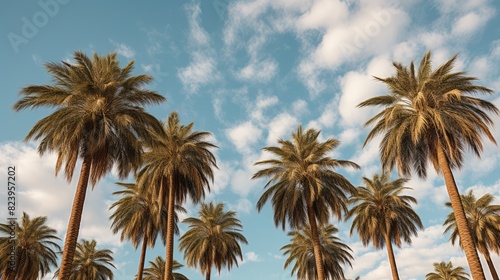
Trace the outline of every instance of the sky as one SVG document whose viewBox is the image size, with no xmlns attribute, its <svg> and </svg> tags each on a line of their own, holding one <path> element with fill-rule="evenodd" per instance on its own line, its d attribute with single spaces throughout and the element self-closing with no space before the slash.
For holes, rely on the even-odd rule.
<svg viewBox="0 0 500 280">
<path fill-rule="evenodd" d="M 36 142 L 23 142 L 24 138 L 37 121 L 51 113 L 51 108 L 14 112 L 11 107 L 19 98 L 20 89 L 31 84 L 49 84 L 53 81 L 43 66 L 48 62 L 72 61 L 73 53 L 79 49 L 88 55 L 115 52 L 122 66 L 135 59 L 134 74 L 151 74 L 155 80 L 147 87 L 165 96 L 168 102 L 145 108 L 160 120 L 165 120 L 171 112 L 177 111 L 183 124 L 194 122 L 194 130 L 211 132 L 218 164 L 214 183 L 205 201 L 224 202 L 226 208 L 236 211 L 249 245 L 242 245 L 243 260 L 230 271 L 224 270 L 212 279 L 295 279 L 283 267 L 285 259 L 280 248 L 290 242 L 286 232 L 274 226 L 271 207 L 268 203 L 259 214 L 255 205 L 263 191 L 265 180 L 250 180 L 257 168 L 252 164 L 267 157 L 261 149 L 266 146 L 276 145 L 279 138 L 288 139 L 298 125 L 321 130 L 321 139 L 336 138 L 342 143 L 332 154 L 334 158 L 354 161 L 361 166 L 361 170 L 337 169 L 356 186 L 362 185 L 362 176 L 370 178 L 380 170 L 377 140 L 362 147 L 369 129 L 363 125 L 377 109 L 360 109 L 355 106 L 364 100 L 388 92 L 383 84 L 374 80 L 374 76 L 388 77 L 394 74 L 393 61 L 409 64 L 412 60 L 418 63 L 426 51 L 432 51 L 433 66 L 442 64 L 455 54 L 459 55 L 454 69 L 479 78 L 477 83 L 492 88 L 495 93 L 484 98 L 500 107 L 500 31 L 499 2 L 495 0 L 413 0 L 401 1 L 379 0 L 304 0 L 110 1 L 42 0 L 37 1 L 1 1 L 0 6 L 0 65 L 1 89 L 0 116 L 3 127 L 0 137 L 0 182 L 7 182 L 7 166 L 16 166 L 18 218 L 24 210 L 32 217 L 48 216 L 48 225 L 56 229 L 60 238 L 64 238 L 78 174 L 68 184 L 62 175 L 54 176 L 55 154 L 38 155 Z M 407 192 L 419 200 L 415 208 L 425 227 L 409 245 L 394 249 L 401 279 L 422 279 L 433 270 L 432 263 L 443 261 L 467 267 L 463 251 L 449 243 L 442 224 L 450 210 L 443 205 L 448 199 L 443 180 L 431 168 L 427 180 L 412 177 L 407 186 L 413 189 Z M 96 239 L 99 247 L 114 251 L 115 279 L 134 279 L 140 252 L 111 232 L 108 207 L 117 199 L 111 193 L 118 190 L 116 174 L 110 173 L 87 194 L 79 238 Z M 473 189 L 477 196 L 490 192 L 500 204 L 500 149 L 486 141 L 481 159 L 468 153 L 462 170 L 453 170 L 461 193 Z M 348 278 L 375 279 L 390 279 L 390 270 L 386 251 L 363 246 L 356 234 L 350 235 L 350 221 L 332 221 L 339 229 L 339 238 L 353 249 L 354 262 L 344 270 Z M 0 211 L 3 220 L 7 215 L 6 188 L 0 188 Z M 147 261 L 166 254 L 160 241 L 157 246 L 147 252 Z M 199 271 L 184 266 L 180 271 L 191 279 L 204 279 Z M 182 218 L 197 215 L 198 206 L 188 202 L 185 206 L 188 211 Z M 494 117 L 493 135 L 500 141 L 500 118 Z M 175 259 L 184 264 L 183 255 L 175 248 Z M 499 271 L 500 257 L 492 255 Z M 186 231 L 186 226 L 180 223 L 181 233 Z M 491 279 L 485 266 L 486 279 Z"/>
</svg>

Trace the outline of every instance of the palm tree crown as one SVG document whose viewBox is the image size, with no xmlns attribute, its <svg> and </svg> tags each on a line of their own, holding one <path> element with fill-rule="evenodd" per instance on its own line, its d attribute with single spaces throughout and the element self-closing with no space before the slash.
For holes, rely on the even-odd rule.
<svg viewBox="0 0 500 280">
<path fill-rule="evenodd" d="M 114 192 L 113 195 L 121 196 L 121 198 L 110 206 L 110 210 L 114 210 L 113 214 L 109 217 L 112 221 L 111 228 L 114 234 L 121 230 L 121 240 L 127 239 L 131 240 L 133 246 L 137 249 L 138 245 L 142 242 L 141 257 L 139 262 L 138 275 L 138 279 L 142 279 L 142 274 L 146 252 L 146 246 L 154 247 L 157 236 L 161 233 L 162 242 L 165 243 L 165 236 L 167 221 L 167 208 L 163 206 L 160 214 L 158 214 L 158 204 L 154 202 L 152 195 L 136 184 L 130 183 L 116 183 L 124 188 L 122 190 Z M 175 210 L 185 212 L 184 208 L 178 206 Z M 176 234 L 178 234 L 178 228 L 176 224 L 174 228 Z M 158 224 L 157 216 L 162 216 Z M 175 221 L 178 221 L 177 215 L 175 215 Z"/>
<path fill-rule="evenodd" d="M 163 134 L 154 134 L 151 143 L 147 146 L 147 150 L 143 155 L 144 165 L 138 175 L 138 183 L 144 187 L 157 199 L 159 207 L 167 206 L 168 217 L 166 239 L 166 267 L 165 276 L 167 280 L 171 279 L 173 252 L 174 206 L 183 204 L 188 195 L 194 203 L 198 203 L 205 195 L 205 189 L 210 190 L 209 182 L 214 179 L 213 168 L 217 168 L 215 157 L 210 150 L 217 147 L 205 139 L 212 135 L 208 132 L 198 132 L 192 130 L 194 124 L 183 125 L 179 124 L 178 113 L 172 112 L 163 127 Z"/>
<path fill-rule="evenodd" d="M 116 269 L 112 262 L 114 259 L 112 255 L 112 251 L 108 249 L 104 249 L 100 250 L 96 248 L 97 242 L 94 240 L 90 241 L 83 239 L 77 244 L 77 248 L 69 279 L 70 280 L 86 280 L 90 279 L 97 280 L 113 280 L 113 273 L 111 269 L 112 268 Z M 57 278 L 57 271 L 55 278 Z"/>
<path fill-rule="evenodd" d="M 280 250 L 284 250 L 283 255 L 289 255 L 284 265 L 285 270 L 293 261 L 294 263 L 291 273 L 292 275 L 296 274 L 298 279 L 317 279 L 317 274 L 310 228 L 308 226 L 300 230 L 287 233 L 291 238 L 290 243 L 284 246 Z M 345 279 L 343 268 L 347 265 L 351 266 L 351 262 L 354 258 L 351 254 L 352 250 L 337 237 L 338 229 L 329 223 L 328 225 L 319 227 L 319 236 L 323 258 L 325 272 L 325 278 L 333 280 L 341 280 Z"/>
<path fill-rule="evenodd" d="M 499 110 L 490 102 L 470 96 L 479 93 L 493 93 L 490 89 L 473 84 L 476 78 L 465 76 L 465 72 L 451 72 L 457 55 L 432 72 L 431 65 L 431 55 L 429 51 L 423 58 L 417 71 L 415 71 L 413 61 L 409 68 L 399 63 L 393 63 L 397 72 L 395 76 L 387 78 L 374 78 L 386 84 L 390 91 L 387 95 L 373 97 L 359 104 L 358 107 L 373 106 L 383 106 L 384 110 L 367 121 L 366 125 L 374 125 L 367 137 L 365 144 L 379 134 L 384 135 L 380 144 L 381 160 L 385 170 L 396 166 L 401 175 L 409 177 L 414 170 L 420 177 L 425 178 L 427 173 L 427 162 L 430 158 L 437 172 L 441 170 L 438 158 L 438 149 L 443 149 L 451 168 L 458 168 L 462 167 L 464 150 L 469 147 L 479 157 L 483 147 L 480 135 L 486 135 L 491 142 L 496 143 L 494 138 L 489 129 L 493 122 L 486 112 L 499 114 Z"/>
<path fill-rule="evenodd" d="M 190 229 L 180 238 L 179 250 L 184 251 L 184 257 L 189 267 L 200 267 L 202 274 L 206 274 L 206 279 L 210 279 L 211 269 L 214 264 L 219 274 L 221 269 L 225 266 L 230 270 L 233 265 L 238 266 L 238 258 L 243 260 L 240 243 L 248 244 L 245 237 L 241 234 L 242 226 L 234 211 L 224 211 L 224 204 L 220 203 L 214 205 L 212 202 L 208 204 L 202 203 L 198 218 L 190 217 L 182 222 L 188 224 Z"/>
<path fill-rule="evenodd" d="M 92 59 L 78 50 L 74 55 L 75 63 L 46 63 L 46 68 L 55 80 L 53 85 L 30 85 L 19 91 L 23 97 L 13 106 L 16 111 L 28 108 L 46 107 L 55 108 L 54 112 L 37 122 L 28 134 L 25 139 L 41 140 L 37 150 L 42 155 L 47 152 L 57 153 L 56 176 L 63 166 L 66 179 L 71 181 L 78 158 L 83 160 L 65 240 L 60 272 L 61 280 L 68 280 L 77 242 L 83 209 L 89 178 L 93 186 L 115 166 L 119 177 L 123 179 L 140 166 L 142 149 L 141 141 L 147 141 L 152 131 L 159 133 L 163 131 L 158 120 L 144 111 L 143 106 L 149 104 L 155 104 L 165 101 L 164 97 L 142 87 L 154 79 L 148 75 L 132 76 L 133 62 L 129 63 L 122 69 L 114 53 L 104 56 L 94 55 Z"/>
<path fill-rule="evenodd" d="M 459 232 L 464 244 L 464 250 L 473 276 L 475 280 L 485 279 L 483 270 L 469 230 L 460 200 L 460 195 L 451 169 L 462 167 L 464 151 L 470 148 L 478 157 L 483 149 L 482 136 L 486 136 L 491 142 L 496 143 L 490 129 L 493 123 L 488 113 L 499 114 L 499 110 L 490 102 L 471 95 L 478 94 L 491 94 L 493 90 L 473 84 L 477 78 L 465 76 L 465 72 L 452 72 L 457 55 L 433 71 L 431 65 L 431 54 L 429 51 L 422 59 L 416 71 L 413 61 L 409 67 L 395 62 L 396 74 L 390 78 L 375 78 L 386 84 L 390 91 L 388 94 L 371 98 L 359 104 L 358 107 L 373 106 L 382 106 L 383 110 L 367 121 L 366 125 L 374 125 L 366 139 L 365 144 L 379 134 L 383 136 L 380 143 L 380 155 L 384 171 L 397 167 L 399 174 L 407 177 L 415 172 L 421 179 L 427 176 L 427 164 L 429 159 L 435 170 L 443 175 L 457 221 Z"/>
<path fill-rule="evenodd" d="M 24 279 L 28 280 L 42 278 L 50 272 L 52 268 L 57 266 L 57 254 L 62 249 L 55 241 L 60 240 L 56 235 L 56 231 L 46 225 L 47 217 L 37 217 L 30 219 L 29 215 L 23 212 L 20 226 L 16 221 L 14 224 L 0 224 L 0 232 L 3 236 L 0 239 L 0 258 L 3 262 L 1 267 L 0 278 L 5 279 Z M 14 270 L 10 270 L 10 266 L 7 262 L 10 258 L 11 248 L 12 244 L 8 241 L 13 227 L 15 228 L 16 244 L 15 266 Z"/>
<path fill-rule="evenodd" d="M 151 115 L 145 112 L 142 105 L 157 104 L 164 101 L 164 97 L 154 92 L 141 88 L 154 79 L 148 75 L 131 76 L 133 68 L 133 60 L 121 69 L 115 53 L 104 56 L 94 55 L 92 59 L 78 50 L 74 55 L 76 64 L 65 63 L 47 63 L 45 67 L 55 80 L 54 85 L 31 85 L 22 89 L 20 93 L 23 97 L 13 106 L 16 111 L 28 108 L 47 107 L 56 108 L 55 112 L 37 122 L 25 139 L 41 140 L 38 149 L 41 154 L 54 151 L 58 154 L 56 174 L 64 164 L 67 181 L 72 178 L 77 159 L 89 157 L 92 186 L 116 164 L 119 177 L 124 178 L 139 165 L 142 148 L 138 141 L 149 139 L 150 128 L 162 132 L 159 122 Z"/>
<path fill-rule="evenodd" d="M 144 272 L 145 277 L 142 279 L 147 280 L 162 280 L 164 279 L 165 269 L 165 261 L 161 256 L 157 256 L 154 261 L 150 261 L 150 267 L 146 268 Z M 186 276 L 180 273 L 174 272 L 172 274 L 172 278 L 175 280 L 189 280 Z M 181 269 L 184 266 L 175 260 L 173 260 L 173 270 Z"/>
<path fill-rule="evenodd" d="M 401 194 L 403 191 L 411 188 L 402 186 L 409 180 L 401 178 L 389 182 L 389 173 L 383 173 L 381 177 L 376 173 L 371 180 L 363 176 L 364 186 L 358 187 L 356 193 L 350 198 L 350 202 L 353 206 L 345 218 L 347 219 L 354 217 L 350 231 L 351 235 L 356 230 L 362 242 L 365 246 L 371 242 L 376 249 L 387 247 L 394 279 L 398 279 L 397 271 L 392 249 L 392 243 L 399 247 L 402 247 L 402 241 L 411 244 L 411 237 L 417 234 L 418 228 L 423 229 L 422 223 L 418 215 L 411 207 L 411 203 L 417 204 L 416 199 L 410 196 Z"/>
<path fill-rule="evenodd" d="M 445 263 L 446 262 L 442 262 L 438 263 L 433 263 L 435 272 L 433 272 L 426 274 L 426 280 L 469 280 L 468 275 L 461 266 L 454 268 L 451 262 Z"/>
<path fill-rule="evenodd" d="M 494 280 L 499 279 L 495 268 L 490 256 L 490 250 L 491 250 L 498 254 L 500 250 L 500 205 L 493 205 L 494 196 L 490 194 L 486 194 L 477 199 L 472 190 L 471 190 L 466 194 L 461 196 L 464 209 L 471 232 L 472 237 L 480 253 L 484 255 Z M 454 213 L 452 211 L 448 216 L 443 225 L 446 226 L 445 233 L 451 231 L 450 239 L 453 245 L 459 238 L 459 244 L 462 247 L 459 237 Z M 447 202 L 445 205 L 451 208 L 451 203 Z"/>
<path fill-rule="evenodd" d="M 328 222 L 332 213 L 340 218 L 342 214 L 347 211 L 347 194 L 355 190 L 351 183 L 343 176 L 335 172 L 336 167 L 347 167 L 360 168 L 357 164 L 350 161 L 333 159 L 327 155 L 341 144 L 337 139 L 331 138 L 323 142 L 318 141 L 320 132 L 310 128 L 304 132 L 300 125 L 296 132 L 292 133 L 292 141 L 282 139 L 278 139 L 279 146 L 265 147 L 263 150 L 272 154 L 277 158 L 256 162 L 255 165 L 267 165 L 269 166 L 255 173 L 252 178 L 270 178 L 265 186 L 266 190 L 257 202 L 257 208 L 259 212 L 270 197 L 271 198 L 274 215 L 275 226 L 281 225 L 284 231 L 286 222 L 294 229 L 300 229 L 307 225 L 311 226 L 311 232 L 318 275 L 318 280 L 323 280 L 323 261 L 320 252 L 319 236 L 317 224 L 324 224 Z"/>
</svg>

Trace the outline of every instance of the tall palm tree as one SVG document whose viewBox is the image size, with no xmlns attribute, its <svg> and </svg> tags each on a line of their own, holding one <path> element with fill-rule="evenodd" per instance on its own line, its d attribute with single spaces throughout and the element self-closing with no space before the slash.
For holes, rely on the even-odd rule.
<svg viewBox="0 0 500 280">
<path fill-rule="evenodd" d="M 56 81 L 52 85 L 30 85 L 19 91 L 23 97 L 13 106 L 16 111 L 28 108 L 47 107 L 56 109 L 50 115 L 38 121 L 28 134 L 25 139 L 41 140 L 37 151 L 42 155 L 48 152 L 56 152 L 58 156 L 55 169 L 57 175 L 63 165 L 66 179 L 71 181 L 78 158 L 83 159 L 67 230 L 60 272 L 60 279 L 67 280 L 69 275 L 77 243 L 83 207 L 89 178 L 93 187 L 106 174 L 115 166 L 120 178 L 123 179 L 140 165 L 140 156 L 142 151 L 141 140 L 149 140 L 152 129 L 161 134 L 161 124 L 151 115 L 144 111 L 143 105 L 162 102 L 166 98 L 142 87 L 154 79 L 148 75 L 132 76 L 133 61 L 121 68 L 114 52 L 103 57 L 95 54 L 92 59 L 80 51 L 74 53 L 75 64 L 62 63 L 46 63 L 46 69 Z"/>
<path fill-rule="evenodd" d="M 458 230 L 462 240 L 466 257 L 470 267 L 473 278 L 477 280 L 484 280 L 484 273 L 469 230 L 457 187 L 451 169 L 461 168 L 463 161 L 463 155 L 468 147 L 479 157 L 483 148 L 482 139 L 483 134 L 492 142 L 496 143 L 489 127 L 494 125 L 488 113 L 499 114 L 499 110 L 491 102 L 472 96 L 478 94 L 492 94 L 492 90 L 474 84 L 475 78 L 466 76 L 464 72 L 451 72 L 457 56 L 453 57 L 448 61 L 433 71 L 431 67 L 431 55 L 429 51 L 421 61 L 416 72 L 413 62 L 408 67 L 395 62 L 396 75 L 384 79 L 376 77 L 376 79 L 386 84 L 390 90 L 388 94 L 371 98 L 359 104 L 358 107 L 373 106 L 380 106 L 384 109 L 366 122 L 366 126 L 375 124 L 367 137 L 365 144 L 379 134 L 383 135 L 380 145 L 381 159 L 384 169 L 392 169 L 396 166 L 400 174 L 406 177 L 415 171 L 419 177 L 425 178 L 427 173 L 427 164 L 430 159 L 437 173 L 442 173 L 457 222 Z"/>
<path fill-rule="evenodd" d="M 266 191 L 262 195 L 257 203 L 257 210 L 261 210 L 267 201 L 271 197 L 274 214 L 274 220 L 276 227 L 281 224 L 283 231 L 287 222 L 292 229 L 300 229 L 308 224 L 311 228 L 311 235 L 314 251 L 318 280 L 324 280 L 324 270 L 317 224 L 326 224 L 333 212 L 339 219 L 342 214 L 347 211 L 347 194 L 352 193 L 355 189 L 345 177 L 334 171 L 338 167 L 347 167 L 360 168 L 357 164 L 350 161 L 333 159 L 327 155 L 341 144 L 337 139 L 331 138 L 323 142 L 318 140 L 320 132 L 310 128 L 304 132 L 300 125 L 296 132 L 292 133 L 292 140 L 278 139 L 279 146 L 266 147 L 262 149 L 272 154 L 276 158 L 256 162 L 255 165 L 267 165 L 268 167 L 260 170 L 253 175 L 252 179 L 265 177 L 270 179 L 265 186 Z"/>
<path fill-rule="evenodd" d="M 393 279 L 399 279 L 395 258 L 392 245 L 394 243 L 399 249 L 402 245 L 402 241 L 411 244 L 411 237 L 417 234 L 417 229 L 423 229 L 422 223 L 418 215 L 411 207 L 411 203 L 417 204 L 416 199 L 410 196 L 401 193 L 409 188 L 403 186 L 409 179 L 399 178 L 393 181 L 389 181 L 389 173 L 386 172 L 381 175 L 375 174 L 371 180 L 363 176 L 363 181 L 366 187 L 360 186 L 349 201 L 353 206 L 346 216 L 346 219 L 354 217 L 350 232 L 352 234 L 355 229 L 365 247 L 371 242 L 376 249 L 380 249 L 386 246 L 391 267 Z"/>
<path fill-rule="evenodd" d="M 146 268 L 144 272 L 145 277 L 141 279 L 148 280 L 160 280 L 164 279 L 165 269 L 165 261 L 161 256 L 157 256 L 155 260 L 148 263 L 150 263 L 150 267 Z M 186 276 L 180 273 L 174 272 L 172 272 L 172 279 L 177 280 L 189 280 Z M 173 264 L 172 269 L 175 270 L 179 269 L 184 266 L 175 260 L 173 260 Z"/>
<path fill-rule="evenodd" d="M 433 272 L 426 274 L 426 280 L 469 280 L 468 275 L 469 277 L 468 273 L 465 272 L 463 267 L 459 266 L 455 268 L 453 266 L 451 262 L 445 263 L 446 262 L 441 262 L 439 263 L 434 263 L 434 271 L 436 272 Z"/>
<path fill-rule="evenodd" d="M 52 268 L 57 266 L 57 253 L 62 249 L 55 241 L 60 240 L 56 235 L 56 231 L 46 225 L 47 217 L 37 217 L 30 219 L 29 215 L 23 212 L 20 226 L 17 221 L 6 224 L 0 224 L 0 232 L 2 236 L 0 239 L 0 258 L 3 262 L 1 267 L 0 278 L 5 279 L 19 279 L 32 280 L 42 278 L 50 272 Z M 10 238 L 12 230 L 14 230 L 16 239 L 15 242 L 15 262 L 14 269 L 11 269 L 10 264 L 6 261 L 10 259 L 13 245 Z"/>
<path fill-rule="evenodd" d="M 472 190 L 471 190 L 465 195 L 461 195 L 461 199 L 469 226 L 471 230 L 472 237 L 480 253 L 485 257 L 491 274 L 494 280 L 500 280 L 490 256 L 490 250 L 492 250 L 498 254 L 500 250 L 500 205 L 492 205 L 494 198 L 492 194 L 485 194 L 477 200 Z M 443 225 L 446 226 L 445 233 L 451 231 L 450 239 L 453 245 L 459 237 L 454 213 L 452 211 L 448 216 Z M 451 208 L 451 203 L 447 202 L 445 205 Z M 461 242 L 459 241 L 460 246 L 462 246 Z"/>
<path fill-rule="evenodd" d="M 82 238 L 82 241 L 77 243 L 74 261 L 70 273 L 69 280 L 86 280 L 90 279 L 97 280 L 113 280 L 114 275 L 111 269 L 112 268 L 116 269 L 112 262 L 114 260 L 112 251 L 108 249 L 104 249 L 100 250 L 96 248 L 97 244 L 96 240 L 89 241 Z M 58 270 L 53 278 L 59 279 L 57 273 L 60 271 Z"/>
<path fill-rule="evenodd" d="M 210 280 L 212 267 L 215 266 L 219 274 L 222 267 L 227 267 L 229 271 L 233 265 L 238 266 L 238 257 L 243 260 L 240 243 L 248 244 L 247 239 L 241 234 L 242 226 L 241 222 L 236 216 L 236 212 L 232 211 L 224 211 L 224 204 L 220 203 L 214 205 L 211 201 L 209 204 L 202 203 L 198 218 L 191 217 L 184 220 L 183 223 L 189 224 L 189 229 L 180 239 L 179 250 L 184 251 L 184 257 L 189 267 L 200 267 L 202 274 L 204 274 L 207 280 Z"/>
<path fill-rule="evenodd" d="M 142 188 L 136 184 L 130 183 L 116 183 L 125 189 L 112 193 L 122 198 L 112 204 L 109 209 L 114 211 L 110 218 L 112 222 L 111 228 L 115 234 L 121 230 L 121 241 L 126 239 L 131 240 L 133 246 L 136 250 L 142 241 L 141 255 L 138 268 L 137 279 L 142 279 L 147 246 L 154 248 L 157 237 L 160 233 L 164 244 L 165 242 L 165 232 L 167 221 L 167 211 L 165 206 L 163 206 L 160 215 L 161 216 L 160 223 L 157 222 L 158 210 L 158 204 L 154 202 L 151 194 L 144 192 Z M 184 208 L 177 206 L 176 211 L 185 212 Z M 175 225 L 175 233 L 178 234 L 178 229 Z M 177 222 L 178 218 L 175 214 L 175 221 Z"/>
<path fill-rule="evenodd" d="M 283 255 L 289 255 L 284 265 L 285 270 L 291 263 L 294 263 L 291 273 L 292 277 L 295 273 L 298 279 L 308 279 L 310 280 L 317 279 L 317 272 L 315 263 L 314 252 L 311 235 L 311 231 L 309 226 L 305 226 L 304 228 L 296 231 L 292 231 L 287 234 L 291 237 L 290 242 L 279 250 L 284 250 Z M 346 264 L 350 266 L 353 259 L 349 246 L 341 242 L 337 236 L 338 230 L 335 226 L 329 224 L 325 226 L 318 226 L 319 237 L 325 277 L 332 280 L 345 280 L 343 268 Z"/>
<path fill-rule="evenodd" d="M 209 182 L 214 179 L 213 168 L 217 168 L 215 157 L 209 149 L 217 147 L 205 139 L 212 135 L 208 132 L 197 132 L 192 130 L 194 124 L 183 125 L 179 124 L 178 114 L 174 112 L 169 115 L 167 122 L 163 126 L 164 131 L 160 134 L 154 134 L 152 144 L 146 146 L 148 150 L 143 155 L 144 165 L 138 175 L 139 183 L 156 197 L 160 208 L 166 205 L 168 214 L 166 238 L 166 259 L 165 280 L 171 280 L 174 242 L 173 238 L 174 230 L 174 205 L 182 205 L 186 199 L 188 195 L 195 204 L 205 197 L 205 190 L 210 190 Z"/>
</svg>

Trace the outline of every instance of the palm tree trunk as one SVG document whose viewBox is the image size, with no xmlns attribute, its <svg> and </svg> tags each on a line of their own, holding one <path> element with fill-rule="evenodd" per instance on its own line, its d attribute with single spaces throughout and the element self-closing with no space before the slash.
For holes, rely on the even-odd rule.
<svg viewBox="0 0 500 280">
<path fill-rule="evenodd" d="M 68 225 L 60 268 L 58 278 L 60 280 L 65 280 L 69 279 L 76 247 L 78 238 L 84 204 L 90 172 L 91 164 L 91 157 L 87 154 L 84 158 L 81 168 L 79 179 L 73 202 L 72 209 Z"/>
<path fill-rule="evenodd" d="M 139 264 L 137 276 L 136 280 L 142 280 L 143 278 L 143 272 L 145 260 L 146 253 L 147 247 L 147 238 L 148 237 L 144 236 L 142 244 L 141 254 Z"/>
<path fill-rule="evenodd" d="M 318 230 L 314 213 L 313 209 L 310 202 L 309 201 L 307 207 L 310 229 L 311 227 L 311 237 L 313 245 L 313 249 L 315 258 L 317 273 L 317 279 L 320 280 L 324 280 L 323 258 L 320 247 L 319 236 Z"/>
<path fill-rule="evenodd" d="M 484 255 L 488 266 L 491 274 L 493 278 L 493 280 L 500 280 L 496 270 L 493 263 L 491 259 L 491 257 L 488 250 L 484 250 L 486 251 L 482 254 Z"/>
<path fill-rule="evenodd" d="M 166 254 L 165 273 L 164 280 L 173 280 L 172 276 L 173 260 L 173 246 L 174 242 L 173 238 L 174 232 L 174 219 L 175 211 L 174 213 L 175 195 L 174 174 L 171 174 L 169 182 L 168 211 L 167 223 L 166 244 Z"/>
<path fill-rule="evenodd" d="M 392 278 L 395 280 L 399 280 L 399 276 L 396 263 L 395 257 L 392 245 L 392 243 L 388 234 L 386 232 L 385 237 L 385 244 L 388 251 L 388 255 L 391 268 Z"/>
<path fill-rule="evenodd" d="M 471 274 L 474 280 L 485 280 L 485 276 L 479 258 L 475 245 L 471 236 L 470 229 L 468 225 L 466 217 L 461 200 L 459 192 L 457 187 L 447 158 L 440 142 L 437 146 L 438 159 L 439 165 L 445 181 L 445 183 L 448 193 L 456 221 L 458 232 L 460 237 L 460 241 L 464 249 L 465 255 L 471 271 Z"/>
<path fill-rule="evenodd" d="M 210 280 L 211 276 L 211 268 L 213 267 L 210 267 L 212 266 L 208 267 L 206 274 L 206 280 Z"/>
</svg>

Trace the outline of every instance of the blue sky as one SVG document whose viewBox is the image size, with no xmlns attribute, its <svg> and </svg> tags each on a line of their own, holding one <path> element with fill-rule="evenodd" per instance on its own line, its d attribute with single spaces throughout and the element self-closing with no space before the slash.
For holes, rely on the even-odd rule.
<svg viewBox="0 0 500 280">
<path fill-rule="evenodd" d="M 2 1 L 0 11 L 2 99 L 0 114 L 4 127 L 0 136 L 1 181 L 6 182 L 7 166 L 16 165 L 19 187 L 18 212 L 25 211 L 33 216 L 48 216 L 48 223 L 64 236 L 77 177 L 68 185 L 61 176 L 54 177 L 55 155 L 37 156 L 35 143 L 22 141 L 35 122 L 50 113 L 49 109 L 28 110 L 16 113 L 11 110 L 22 87 L 32 84 L 44 84 L 52 82 L 42 65 L 47 62 L 71 61 L 74 50 L 103 54 L 116 51 L 122 64 L 135 59 L 135 73 L 150 73 L 156 80 L 148 87 L 164 95 L 168 101 L 162 105 L 147 107 L 148 111 L 164 121 L 171 111 L 178 111 L 182 123 L 195 122 L 195 129 L 213 132 L 219 169 L 207 201 L 224 202 L 228 208 L 237 211 L 249 244 L 242 246 L 245 261 L 229 272 L 223 271 L 218 279 L 291 279 L 289 270 L 283 270 L 284 258 L 279 249 L 289 242 L 285 231 L 275 228 L 269 204 L 259 214 L 254 207 L 266 182 L 249 179 L 256 170 L 252 163 L 266 157 L 260 148 L 275 144 L 278 137 L 287 138 L 298 125 L 320 129 L 322 140 L 333 136 L 343 142 L 331 156 L 351 160 L 362 166 L 361 171 L 337 170 L 358 186 L 363 176 L 370 177 L 380 170 L 377 140 L 362 148 L 367 131 L 362 124 L 376 111 L 356 108 L 358 103 L 370 97 L 385 93 L 384 85 L 373 80 L 373 76 L 387 77 L 393 74 L 392 61 L 406 63 L 420 59 L 427 50 L 432 50 L 434 65 L 439 65 L 458 52 L 457 68 L 479 78 L 478 82 L 495 90 L 495 94 L 487 98 L 500 108 L 500 35 L 499 3 L 492 0 L 389 1 L 377 0 L 294 0 L 122 1 L 42 0 L 38 1 Z M 441 225 L 448 211 L 443 205 L 447 200 L 443 179 L 431 171 L 427 180 L 412 179 L 407 185 L 414 188 L 408 193 L 420 200 L 416 210 L 421 217 L 425 227 L 411 245 L 395 250 L 401 279 L 421 279 L 433 269 L 432 262 L 452 261 L 454 265 L 467 266 L 462 252 L 448 243 Z M 140 254 L 109 231 L 108 208 L 115 198 L 110 194 L 118 189 L 116 176 L 110 174 L 87 195 L 80 237 L 97 240 L 99 246 L 113 249 L 116 262 L 116 279 L 133 279 Z M 462 170 L 454 171 L 461 192 L 473 188 L 477 194 L 492 193 L 500 204 L 499 147 L 487 142 L 481 160 L 469 155 Z M 352 268 L 345 268 L 349 279 L 359 275 L 364 279 L 390 279 L 386 250 L 377 251 L 361 245 L 356 235 L 349 237 L 350 222 L 331 221 L 340 228 L 340 238 L 352 248 L 355 259 Z M 197 270 L 185 267 L 180 271 L 192 279 L 203 279 Z M 147 253 L 147 260 L 166 253 L 158 241 L 158 246 Z M 187 203 L 188 216 L 197 214 L 198 206 Z M 499 118 L 495 118 L 494 136 L 500 140 Z M 176 249 L 176 260 L 184 263 L 182 255 Z M 6 210 L 6 199 L 1 199 L 0 208 Z M 3 198 L 6 190 L 2 188 L 0 193 Z M 498 256 L 494 255 L 494 261 L 500 263 Z"/>
</svg>

